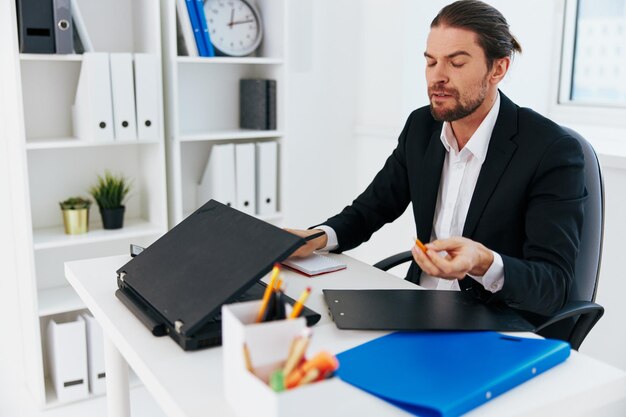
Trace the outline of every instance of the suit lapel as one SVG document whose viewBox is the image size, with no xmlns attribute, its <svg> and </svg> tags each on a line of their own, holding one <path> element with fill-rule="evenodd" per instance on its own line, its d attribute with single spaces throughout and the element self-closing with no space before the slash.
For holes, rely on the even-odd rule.
<svg viewBox="0 0 626 417">
<path fill-rule="evenodd" d="M 479 219 L 511 159 L 518 146 L 511 139 L 517 132 L 517 106 L 507 98 L 501 91 L 500 93 L 501 104 L 498 117 L 490 141 L 485 161 L 482 166 L 468 211 L 463 232 L 463 236 L 471 238 Z"/>
<path fill-rule="evenodd" d="M 414 204 L 417 208 L 417 217 L 416 215 L 418 237 L 425 242 L 430 241 L 432 230 L 435 209 L 441 177 L 442 168 L 445 156 L 445 149 L 440 139 L 441 131 L 441 126 L 432 133 L 432 134 L 421 164 L 419 170 L 417 202 Z"/>
</svg>

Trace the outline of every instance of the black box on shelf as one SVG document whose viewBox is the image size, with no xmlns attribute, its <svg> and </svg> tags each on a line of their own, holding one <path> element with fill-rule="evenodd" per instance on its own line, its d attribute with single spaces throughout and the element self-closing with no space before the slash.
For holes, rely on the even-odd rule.
<svg viewBox="0 0 626 417">
<path fill-rule="evenodd" d="M 277 126 L 276 117 L 276 80 L 270 79 L 240 79 L 240 127 L 245 129 L 266 130 L 275 130 Z"/>
</svg>

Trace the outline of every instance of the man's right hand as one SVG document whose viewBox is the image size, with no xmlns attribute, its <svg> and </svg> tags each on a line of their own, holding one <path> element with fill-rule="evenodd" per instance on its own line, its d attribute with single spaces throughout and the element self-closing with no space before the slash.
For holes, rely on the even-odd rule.
<svg viewBox="0 0 626 417">
<path fill-rule="evenodd" d="M 290 257 L 306 257 L 312 254 L 316 250 L 326 247 L 328 238 L 325 232 L 323 235 L 317 238 L 311 240 L 291 254 Z M 318 233 L 322 231 L 321 229 L 315 229 L 305 230 L 291 229 L 285 228 L 284 230 L 303 238 Z"/>
</svg>

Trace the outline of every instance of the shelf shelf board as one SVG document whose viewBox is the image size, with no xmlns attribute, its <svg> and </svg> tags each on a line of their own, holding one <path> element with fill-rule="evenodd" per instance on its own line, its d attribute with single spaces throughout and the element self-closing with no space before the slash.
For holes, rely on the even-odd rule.
<svg viewBox="0 0 626 417">
<path fill-rule="evenodd" d="M 164 232 L 163 228 L 142 219 L 125 219 L 124 226 L 122 229 L 112 230 L 105 230 L 101 228 L 91 228 L 88 233 L 79 235 L 65 235 L 63 225 L 54 227 L 37 229 L 33 230 L 33 245 L 35 250 L 57 248 L 123 239 L 152 235 L 157 235 Z"/>
<path fill-rule="evenodd" d="M 48 316 L 65 312 L 81 310 L 86 308 L 85 305 L 70 285 L 67 286 L 38 290 L 38 301 L 39 305 L 38 310 L 40 317 Z"/>
<path fill-rule="evenodd" d="M 245 64 L 250 65 L 280 65 L 284 63 L 284 59 L 280 58 L 256 57 L 201 57 L 177 56 L 176 61 L 181 64 L 196 64 L 219 65 Z"/>
<path fill-rule="evenodd" d="M 49 138 L 27 139 L 26 146 L 27 150 L 63 149 L 72 148 L 90 147 L 113 146 L 144 145 L 145 144 L 158 144 L 160 141 L 150 140 L 122 141 L 93 141 L 83 140 L 73 137 L 67 137 L 63 138 Z"/>
<path fill-rule="evenodd" d="M 75 62 L 79 62 L 83 60 L 83 56 L 80 54 L 41 54 L 27 53 L 20 54 L 20 61 L 41 61 L 56 62 L 54 61 L 63 62 L 71 61 Z"/>
<path fill-rule="evenodd" d="M 279 137 L 283 137 L 283 132 L 280 130 L 259 130 L 237 129 L 233 129 L 231 130 L 213 131 L 207 132 L 189 133 L 179 136 L 178 139 L 181 142 L 209 141 L 224 140 L 236 140 L 257 139 Z"/>
</svg>

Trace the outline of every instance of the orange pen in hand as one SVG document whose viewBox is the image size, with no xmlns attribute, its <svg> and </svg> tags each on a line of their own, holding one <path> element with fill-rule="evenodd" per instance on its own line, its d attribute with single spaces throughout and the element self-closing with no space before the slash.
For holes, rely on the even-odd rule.
<svg viewBox="0 0 626 417">
<path fill-rule="evenodd" d="M 415 243 L 423 253 L 426 253 L 427 251 L 427 249 L 423 243 L 416 237 L 415 238 Z"/>
</svg>

